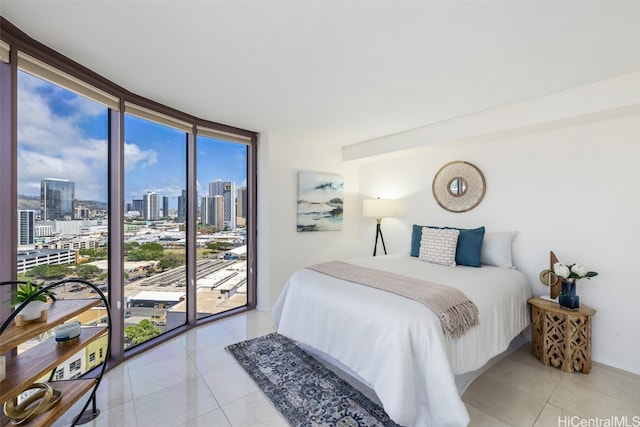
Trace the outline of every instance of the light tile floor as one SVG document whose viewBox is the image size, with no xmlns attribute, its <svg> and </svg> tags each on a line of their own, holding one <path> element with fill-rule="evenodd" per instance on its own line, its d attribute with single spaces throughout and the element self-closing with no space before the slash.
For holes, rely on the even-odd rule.
<svg viewBox="0 0 640 427">
<path fill-rule="evenodd" d="M 275 328 L 268 312 L 253 311 L 197 328 L 119 365 L 107 373 L 98 390 L 97 399 L 100 416 L 85 426 L 208 426 L 242 427 L 247 426 L 288 426 L 286 422 L 243 370 L 223 348 L 227 345 L 273 332 Z M 601 425 L 640 426 L 640 376 L 595 364 L 590 375 L 563 373 L 556 369 L 546 367 L 532 357 L 526 344 L 495 365 L 475 380 L 462 397 L 471 416 L 470 426 L 498 427 L 502 426 L 567 427 L 583 425 Z M 628 424 L 579 424 L 596 418 L 625 420 Z M 69 425 L 84 399 L 55 424 L 59 426 Z"/>
</svg>

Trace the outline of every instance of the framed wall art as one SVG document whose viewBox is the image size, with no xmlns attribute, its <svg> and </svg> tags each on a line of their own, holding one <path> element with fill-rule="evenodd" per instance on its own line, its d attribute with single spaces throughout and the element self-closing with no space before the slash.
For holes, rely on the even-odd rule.
<svg viewBox="0 0 640 427">
<path fill-rule="evenodd" d="M 342 229 L 343 219 L 344 179 L 342 175 L 309 171 L 298 171 L 297 217 L 297 232 L 324 231 L 336 231 Z"/>
</svg>

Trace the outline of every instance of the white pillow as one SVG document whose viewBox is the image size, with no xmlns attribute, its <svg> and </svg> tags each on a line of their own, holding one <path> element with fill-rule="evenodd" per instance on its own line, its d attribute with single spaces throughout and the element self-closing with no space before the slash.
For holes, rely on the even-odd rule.
<svg viewBox="0 0 640 427">
<path fill-rule="evenodd" d="M 512 261 L 512 242 L 517 232 L 487 232 L 485 234 L 481 250 L 481 264 L 509 268 L 514 268 Z"/>
<path fill-rule="evenodd" d="M 419 259 L 425 261 L 432 263 L 449 266 L 456 266 L 455 258 L 459 232 L 457 229 L 436 229 L 427 227 L 423 227 L 421 240 L 420 244 Z"/>
</svg>

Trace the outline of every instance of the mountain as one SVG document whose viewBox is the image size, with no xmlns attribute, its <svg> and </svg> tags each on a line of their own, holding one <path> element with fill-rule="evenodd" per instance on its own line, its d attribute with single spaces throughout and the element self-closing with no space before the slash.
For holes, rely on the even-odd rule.
<svg viewBox="0 0 640 427">
<path fill-rule="evenodd" d="M 24 210 L 40 210 L 40 197 L 29 196 L 25 195 L 18 195 L 17 202 L 17 209 Z"/>
<path fill-rule="evenodd" d="M 17 209 L 26 210 L 40 210 L 40 197 L 36 196 L 18 195 L 17 202 Z M 106 211 L 108 206 L 106 202 L 87 200 L 76 200 L 75 202 L 76 206 L 83 206 L 90 209 L 94 211 Z"/>
</svg>

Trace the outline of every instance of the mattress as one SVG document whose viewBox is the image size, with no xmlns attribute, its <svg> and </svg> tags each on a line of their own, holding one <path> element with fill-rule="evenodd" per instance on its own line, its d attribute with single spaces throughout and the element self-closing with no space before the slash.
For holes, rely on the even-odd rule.
<svg viewBox="0 0 640 427">
<path fill-rule="evenodd" d="M 353 373 L 376 393 L 385 410 L 394 421 L 403 426 L 466 426 L 470 419 L 458 393 L 454 377 L 479 369 L 495 356 L 506 350 L 509 344 L 529 323 L 527 301 L 530 297 L 530 287 L 524 275 L 517 270 L 488 266 L 477 268 L 461 266 L 449 267 L 428 263 L 407 255 L 390 255 L 349 260 L 352 264 L 392 272 L 457 288 L 477 305 L 480 323 L 458 339 L 446 336 L 436 315 L 421 303 L 384 291 L 334 278 L 309 269 L 301 269 L 290 276 L 273 310 L 273 318 L 279 333 L 334 359 Z"/>
</svg>

